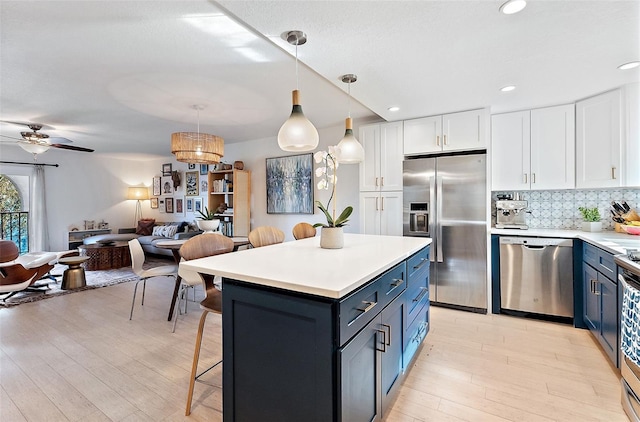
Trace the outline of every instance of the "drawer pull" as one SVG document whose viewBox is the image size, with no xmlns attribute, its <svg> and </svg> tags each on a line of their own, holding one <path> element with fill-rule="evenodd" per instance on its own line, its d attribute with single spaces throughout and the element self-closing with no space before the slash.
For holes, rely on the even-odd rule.
<svg viewBox="0 0 640 422">
<path fill-rule="evenodd" d="M 366 305 L 364 308 L 356 308 L 363 313 L 361 315 L 369 311 L 376 305 L 377 305 L 377 302 L 369 301 L 362 301 L 362 303 Z"/>
<path fill-rule="evenodd" d="M 390 285 L 391 289 L 389 291 L 388 289 L 387 295 L 391 293 L 392 292 L 404 282 L 404 280 L 400 279 L 393 279 L 393 281 Z"/>
<path fill-rule="evenodd" d="M 413 302 L 417 302 L 421 301 L 428 292 L 428 288 L 426 287 L 420 287 L 421 291 L 421 292 L 417 297 L 413 299 Z"/>
<path fill-rule="evenodd" d="M 417 270 L 424 266 L 425 264 L 429 262 L 428 259 L 424 258 L 421 258 L 420 261 L 422 261 L 418 265 L 413 267 L 413 270 Z"/>
</svg>

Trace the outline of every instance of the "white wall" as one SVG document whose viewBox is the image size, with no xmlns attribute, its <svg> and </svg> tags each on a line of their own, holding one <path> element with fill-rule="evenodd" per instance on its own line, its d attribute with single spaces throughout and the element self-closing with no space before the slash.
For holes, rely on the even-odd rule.
<svg viewBox="0 0 640 422">
<path fill-rule="evenodd" d="M 291 232 L 294 225 L 302 221 L 311 223 L 326 222 L 324 215 L 315 207 L 313 215 L 307 214 L 266 214 L 266 158 L 278 157 L 297 154 L 283 152 L 278 146 L 276 137 L 239 143 L 226 144 L 224 162 L 231 163 L 236 160 L 244 161 L 244 168 L 251 171 L 251 228 L 265 225 L 276 226 L 285 232 L 286 240 L 293 240 Z M 359 165 L 341 165 L 338 170 L 337 199 L 337 207 L 338 213 L 349 205 L 353 206 L 354 211 L 347 226 L 345 226 L 345 232 L 359 232 L 359 217 L 358 213 L 359 203 Z M 317 150 L 326 150 L 329 145 L 337 145 L 344 135 L 344 125 L 319 130 L 320 142 Z M 325 206 L 331 191 L 319 191 L 316 186 L 318 181 L 314 176 L 314 200 L 320 200 Z M 314 161 L 314 170 L 316 165 Z"/>
<path fill-rule="evenodd" d="M 177 162 L 171 154 L 166 157 L 107 156 L 96 153 L 85 153 L 51 149 L 37 158 L 39 163 L 58 163 L 60 167 L 46 167 L 46 195 L 50 246 L 50 250 L 67 250 L 67 231 L 73 226 L 83 229 L 84 220 L 106 221 L 115 233 L 119 228 L 134 227 L 135 201 L 125 200 L 128 186 L 151 185 L 153 176 L 160 176 L 162 163 L 172 163 L 174 169 L 182 172 L 183 180 L 174 197 L 184 197 L 184 173 L 187 169 L 187 164 Z M 296 223 L 303 221 L 313 223 L 327 221 L 317 208 L 313 215 L 296 214 L 278 215 L 266 214 L 266 175 L 265 162 L 266 158 L 292 155 L 279 150 L 275 136 L 271 138 L 225 145 L 224 162 L 229 163 L 239 160 L 244 161 L 244 168 L 251 171 L 251 228 L 266 224 L 276 226 L 285 232 L 287 240 L 292 240 L 291 230 Z M 341 165 L 338 171 L 337 206 L 340 211 L 349 204 L 355 208 L 345 232 L 358 232 L 358 184 L 359 170 L 358 165 Z M 143 216 L 154 218 L 158 221 L 195 221 L 194 214 L 179 215 L 162 213 L 159 209 L 151 210 L 149 201 L 142 201 Z M 320 130 L 320 143 L 318 149 L 326 149 L 328 145 L 336 145 L 345 133 L 343 125 Z M 3 161 L 33 162 L 32 156 L 18 147 L 3 146 L 1 153 Z M 0 173 L 8 175 L 31 175 L 32 167 L 0 163 Z M 326 204 L 330 192 L 315 190 L 314 199 Z M 205 201 L 207 196 L 201 195 Z"/>
</svg>

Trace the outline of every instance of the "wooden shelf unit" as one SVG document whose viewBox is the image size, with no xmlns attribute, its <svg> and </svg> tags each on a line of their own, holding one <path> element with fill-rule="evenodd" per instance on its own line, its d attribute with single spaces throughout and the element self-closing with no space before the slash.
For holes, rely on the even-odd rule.
<svg viewBox="0 0 640 422">
<path fill-rule="evenodd" d="M 209 172 L 208 177 L 208 184 L 209 188 L 208 197 L 208 210 L 216 210 L 222 203 L 226 203 L 228 207 L 233 209 L 233 213 L 217 214 L 221 221 L 220 223 L 223 234 L 230 236 L 248 236 L 250 229 L 250 190 L 251 172 L 247 170 L 226 170 Z"/>
<path fill-rule="evenodd" d="M 112 230 L 110 229 L 93 229 L 91 230 L 76 230 L 68 232 L 68 246 L 69 250 L 75 249 L 79 246 L 83 244 L 83 240 L 88 237 L 96 235 L 107 234 L 111 234 Z"/>
</svg>

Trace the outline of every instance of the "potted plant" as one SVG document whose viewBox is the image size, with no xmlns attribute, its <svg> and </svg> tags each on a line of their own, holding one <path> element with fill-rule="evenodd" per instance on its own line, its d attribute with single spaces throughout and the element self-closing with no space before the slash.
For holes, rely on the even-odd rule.
<svg viewBox="0 0 640 422">
<path fill-rule="evenodd" d="M 597 207 L 592 208 L 580 207 L 578 209 L 581 213 L 584 220 L 582 224 L 582 230 L 590 232 L 600 232 L 602 229 L 601 216 L 599 211 Z"/>
<path fill-rule="evenodd" d="M 336 173 L 338 166 L 339 147 L 329 146 L 327 151 L 319 151 L 314 154 L 314 160 L 318 163 L 322 163 L 324 166 L 317 166 L 315 174 L 320 180 L 317 185 L 318 189 L 328 190 L 331 185 L 331 194 L 327 203 L 326 207 L 319 201 L 315 201 L 316 205 L 325 215 L 327 223 L 316 223 L 313 227 L 322 227 L 321 234 L 320 247 L 328 249 L 337 249 L 342 248 L 344 244 L 343 233 L 343 226 L 347 224 L 349 217 L 353 211 L 353 206 L 348 206 L 336 217 L 336 190 L 337 178 Z M 332 210 L 330 213 L 331 203 L 333 199 L 333 205 Z"/>
<path fill-rule="evenodd" d="M 219 225 L 220 220 L 215 218 L 215 211 L 209 211 L 206 205 L 203 213 L 201 210 L 196 211 L 196 214 L 199 214 L 199 218 L 196 222 L 199 228 L 206 233 L 208 233 L 216 231 Z"/>
</svg>

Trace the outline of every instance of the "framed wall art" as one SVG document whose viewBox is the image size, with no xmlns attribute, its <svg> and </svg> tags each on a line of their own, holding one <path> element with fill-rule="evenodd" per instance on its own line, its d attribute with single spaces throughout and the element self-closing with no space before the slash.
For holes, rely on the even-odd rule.
<svg viewBox="0 0 640 422">
<path fill-rule="evenodd" d="M 173 213 L 174 211 L 173 207 L 174 203 L 174 198 L 165 198 L 165 212 L 168 213 Z"/>
<path fill-rule="evenodd" d="M 163 196 L 170 195 L 174 194 L 173 183 L 171 176 L 163 176 L 161 179 L 161 195 Z"/>
<path fill-rule="evenodd" d="M 152 190 L 152 195 L 155 196 L 160 196 L 161 194 L 161 177 L 159 176 L 155 176 L 157 177 L 153 177 Z"/>
<path fill-rule="evenodd" d="M 188 165 L 188 169 L 190 170 L 194 170 L 196 168 L 196 164 L 190 163 Z"/>
<path fill-rule="evenodd" d="M 153 209 L 157 209 L 159 206 L 158 197 L 151 197 L 150 200 L 150 208 Z"/>
<path fill-rule="evenodd" d="M 208 171 L 208 164 L 201 164 L 200 167 L 200 175 L 207 175 Z"/>
<path fill-rule="evenodd" d="M 162 175 L 165 176 L 170 176 L 172 171 L 172 164 L 170 163 L 166 163 L 162 165 Z"/>
<path fill-rule="evenodd" d="M 192 213 L 194 208 L 193 207 L 193 198 L 187 198 L 185 204 L 186 212 Z"/>
<path fill-rule="evenodd" d="M 198 172 L 194 171 L 193 172 L 189 171 L 190 172 L 185 172 L 185 187 L 187 196 L 197 196 L 199 193 Z"/>
<path fill-rule="evenodd" d="M 290 156 L 271 158 L 266 158 L 267 214 L 314 214 L 313 201 L 314 190 L 313 185 L 313 153 Z"/>
<path fill-rule="evenodd" d="M 201 180 L 200 185 L 200 192 L 204 194 L 208 194 L 208 181 L 206 180 Z"/>
<path fill-rule="evenodd" d="M 180 197 L 181 198 L 175 198 L 175 214 L 179 215 L 183 215 L 185 214 L 184 207 L 184 198 Z"/>
<path fill-rule="evenodd" d="M 203 210 L 202 202 L 202 198 L 198 197 L 199 198 L 194 198 L 194 203 L 193 208 L 194 206 L 194 212 L 198 212 Z"/>
</svg>

